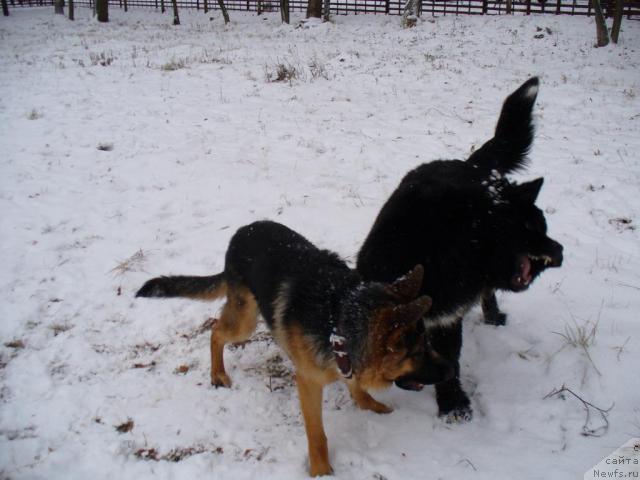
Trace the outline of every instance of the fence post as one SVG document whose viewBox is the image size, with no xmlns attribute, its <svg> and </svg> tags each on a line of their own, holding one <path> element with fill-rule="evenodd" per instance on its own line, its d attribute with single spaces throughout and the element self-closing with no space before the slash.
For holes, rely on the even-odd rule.
<svg viewBox="0 0 640 480">
<path fill-rule="evenodd" d="M 526 15 L 530 15 L 531 11 L 531 0 L 527 0 L 526 7 Z"/>
<path fill-rule="evenodd" d="M 487 13 L 488 9 L 488 0 L 483 0 L 482 7 L 482 13 L 483 15 Z"/>
</svg>

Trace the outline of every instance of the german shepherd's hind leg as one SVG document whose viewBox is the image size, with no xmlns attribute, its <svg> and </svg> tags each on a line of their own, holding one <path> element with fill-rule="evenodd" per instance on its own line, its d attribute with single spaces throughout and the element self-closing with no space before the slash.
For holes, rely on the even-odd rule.
<svg viewBox="0 0 640 480">
<path fill-rule="evenodd" d="M 331 475 L 333 471 L 329 461 L 327 440 L 323 425 L 322 414 L 322 407 L 323 385 L 313 378 L 305 377 L 300 371 L 296 371 L 296 380 L 301 408 L 303 416 L 308 442 L 308 448 L 310 467 L 310 476 L 316 476 Z"/>
<path fill-rule="evenodd" d="M 227 300 L 224 306 L 220 319 L 213 323 L 211 337 L 211 384 L 217 387 L 231 387 L 231 381 L 225 370 L 223 352 L 225 344 L 246 341 L 255 330 L 257 323 L 258 309 L 256 300 L 247 288 L 229 285 L 227 293 Z"/>
<path fill-rule="evenodd" d="M 387 414 L 392 412 L 394 409 L 374 399 L 367 391 L 362 388 L 356 380 L 353 379 L 346 382 L 352 397 L 358 407 L 364 410 L 369 410 L 379 414 Z"/>
<path fill-rule="evenodd" d="M 484 319 L 485 324 L 492 325 L 501 326 L 506 324 L 507 315 L 499 310 L 494 290 L 485 290 L 482 295 L 481 302 Z"/>
</svg>

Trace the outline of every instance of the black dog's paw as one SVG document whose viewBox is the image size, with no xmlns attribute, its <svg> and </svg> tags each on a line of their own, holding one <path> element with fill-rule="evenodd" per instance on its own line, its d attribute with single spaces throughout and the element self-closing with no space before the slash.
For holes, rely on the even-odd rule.
<svg viewBox="0 0 640 480">
<path fill-rule="evenodd" d="M 439 417 L 443 419 L 447 424 L 462 423 L 470 421 L 473 415 L 470 399 L 462 389 L 459 383 L 459 379 L 457 378 L 451 381 L 436 385 L 436 392 L 439 410 Z"/>
<path fill-rule="evenodd" d="M 453 409 L 445 413 L 441 412 L 439 413 L 439 417 L 447 424 L 459 424 L 469 422 L 473 419 L 473 411 L 470 405 L 462 406 Z"/>
<path fill-rule="evenodd" d="M 488 325 L 501 326 L 507 325 L 506 324 L 507 316 L 506 314 L 501 312 L 497 312 L 496 314 L 490 315 L 485 316 L 485 318 L 484 323 Z"/>
</svg>

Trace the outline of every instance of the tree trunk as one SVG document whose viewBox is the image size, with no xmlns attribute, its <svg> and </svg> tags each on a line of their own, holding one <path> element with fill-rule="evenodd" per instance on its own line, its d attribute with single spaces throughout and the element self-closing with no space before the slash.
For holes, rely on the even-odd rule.
<svg viewBox="0 0 640 480">
<path fill-rule="evenodd" d="M 175 26 L 180 25 L 180 23 L 178 11 L 177 0 L 172 0 L 173 16 L 173 25 Z"/>
<path fill-rule="evenodd" d="M 404 28 L 410 28 L 416 26 L 417 22 L 416 7 L 416 3 L 420 0 L 406 0 L 402 17 L 401 24 Z"/>
<path fill-rule="evenodd" d="M 331 0 L 324 0 L 324 4 L 323 21 L 326 22 L 330 21 L 330 12 Z"/>
<path fill-rule="evenodd" d="M 2 5 L 3 15 L 5 16 L 9 16 L 9 12 L 7 0 L 0 0 L 2 1 Z"/>
<path fill-rule="evenodd" d="M 68 0 L 68 16 L 69 20 L 74 21 L 74 0 Z"/>
<path fill-rule="evenodd" d="M 314 17 L 315 18 L 322 18 L 322 0 L 308 0 L 306 16 L 308 18 Z"/>
<path fill-rule="evenodd" d="M 607 31 L 606 21 L 602 9 L 601 5 L 600 0 L 591 0 L 593 4 L 594 8 L 596 25 L 597 33 L 597 46 L 600 47 L 606 46 L 609 42 L 608 29 Z"/>
<path fill-rule="evenodd" d="M 289 0 L 280 0 L 280 6 L 281 18 L 283 22 L 289 24 L 290 20 Z"/>
<path fill-rule="evenodd" d="M 512 0 L 506 0 L 506 12 L 507 14 L 511 14 L 512 12 Z"/>
<path fill-rule="evenodd" d="M 97 0 L 95 1 L 97 16 L 97 18 L 99 22 L 107 22 L 109 21 L 108 14 L 108 0 Z"/>
<path fill-rule="evenodd" d="M 223 15 L 225 23 L 225 25 L 229 23 L 230 21 L 229 15 L 223 0 L 218 0 L 218 3 Z"/>
<path fill-rule="evenodd" d="M 63 2 L 63 0 L 55 0 L 54 3 L 54 10 L 55 14 L 60 14 L 64 15 Z"/>
<path fill-rule="evenodd" d="M 616 0 L 615 5 L 615 10 L 613 24 L 611 31 L 611 38 L 613 42 L 617 44 L 618 42 L 622 19 L 623 17 L 623 11 L 624 7 L 623 0 Z"/>
</svg>

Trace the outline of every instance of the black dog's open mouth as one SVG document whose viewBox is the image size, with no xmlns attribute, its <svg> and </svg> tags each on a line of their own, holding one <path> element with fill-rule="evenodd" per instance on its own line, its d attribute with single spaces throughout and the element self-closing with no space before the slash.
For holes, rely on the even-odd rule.
<svg viewBox="0 0 640 480">
<path fill-rule="evenodd" d="M 517 256 L 516 266 L 516 270 L 511 279 L 511 288 L 516 291 L 521 291 L 527 289 L 535 277 L 545 269 L 549 267 L 559 267 L 562 262 L 561 256 L 556 258 L 546 255 L 538 255 L 522 254 Z"/>
</svg>

